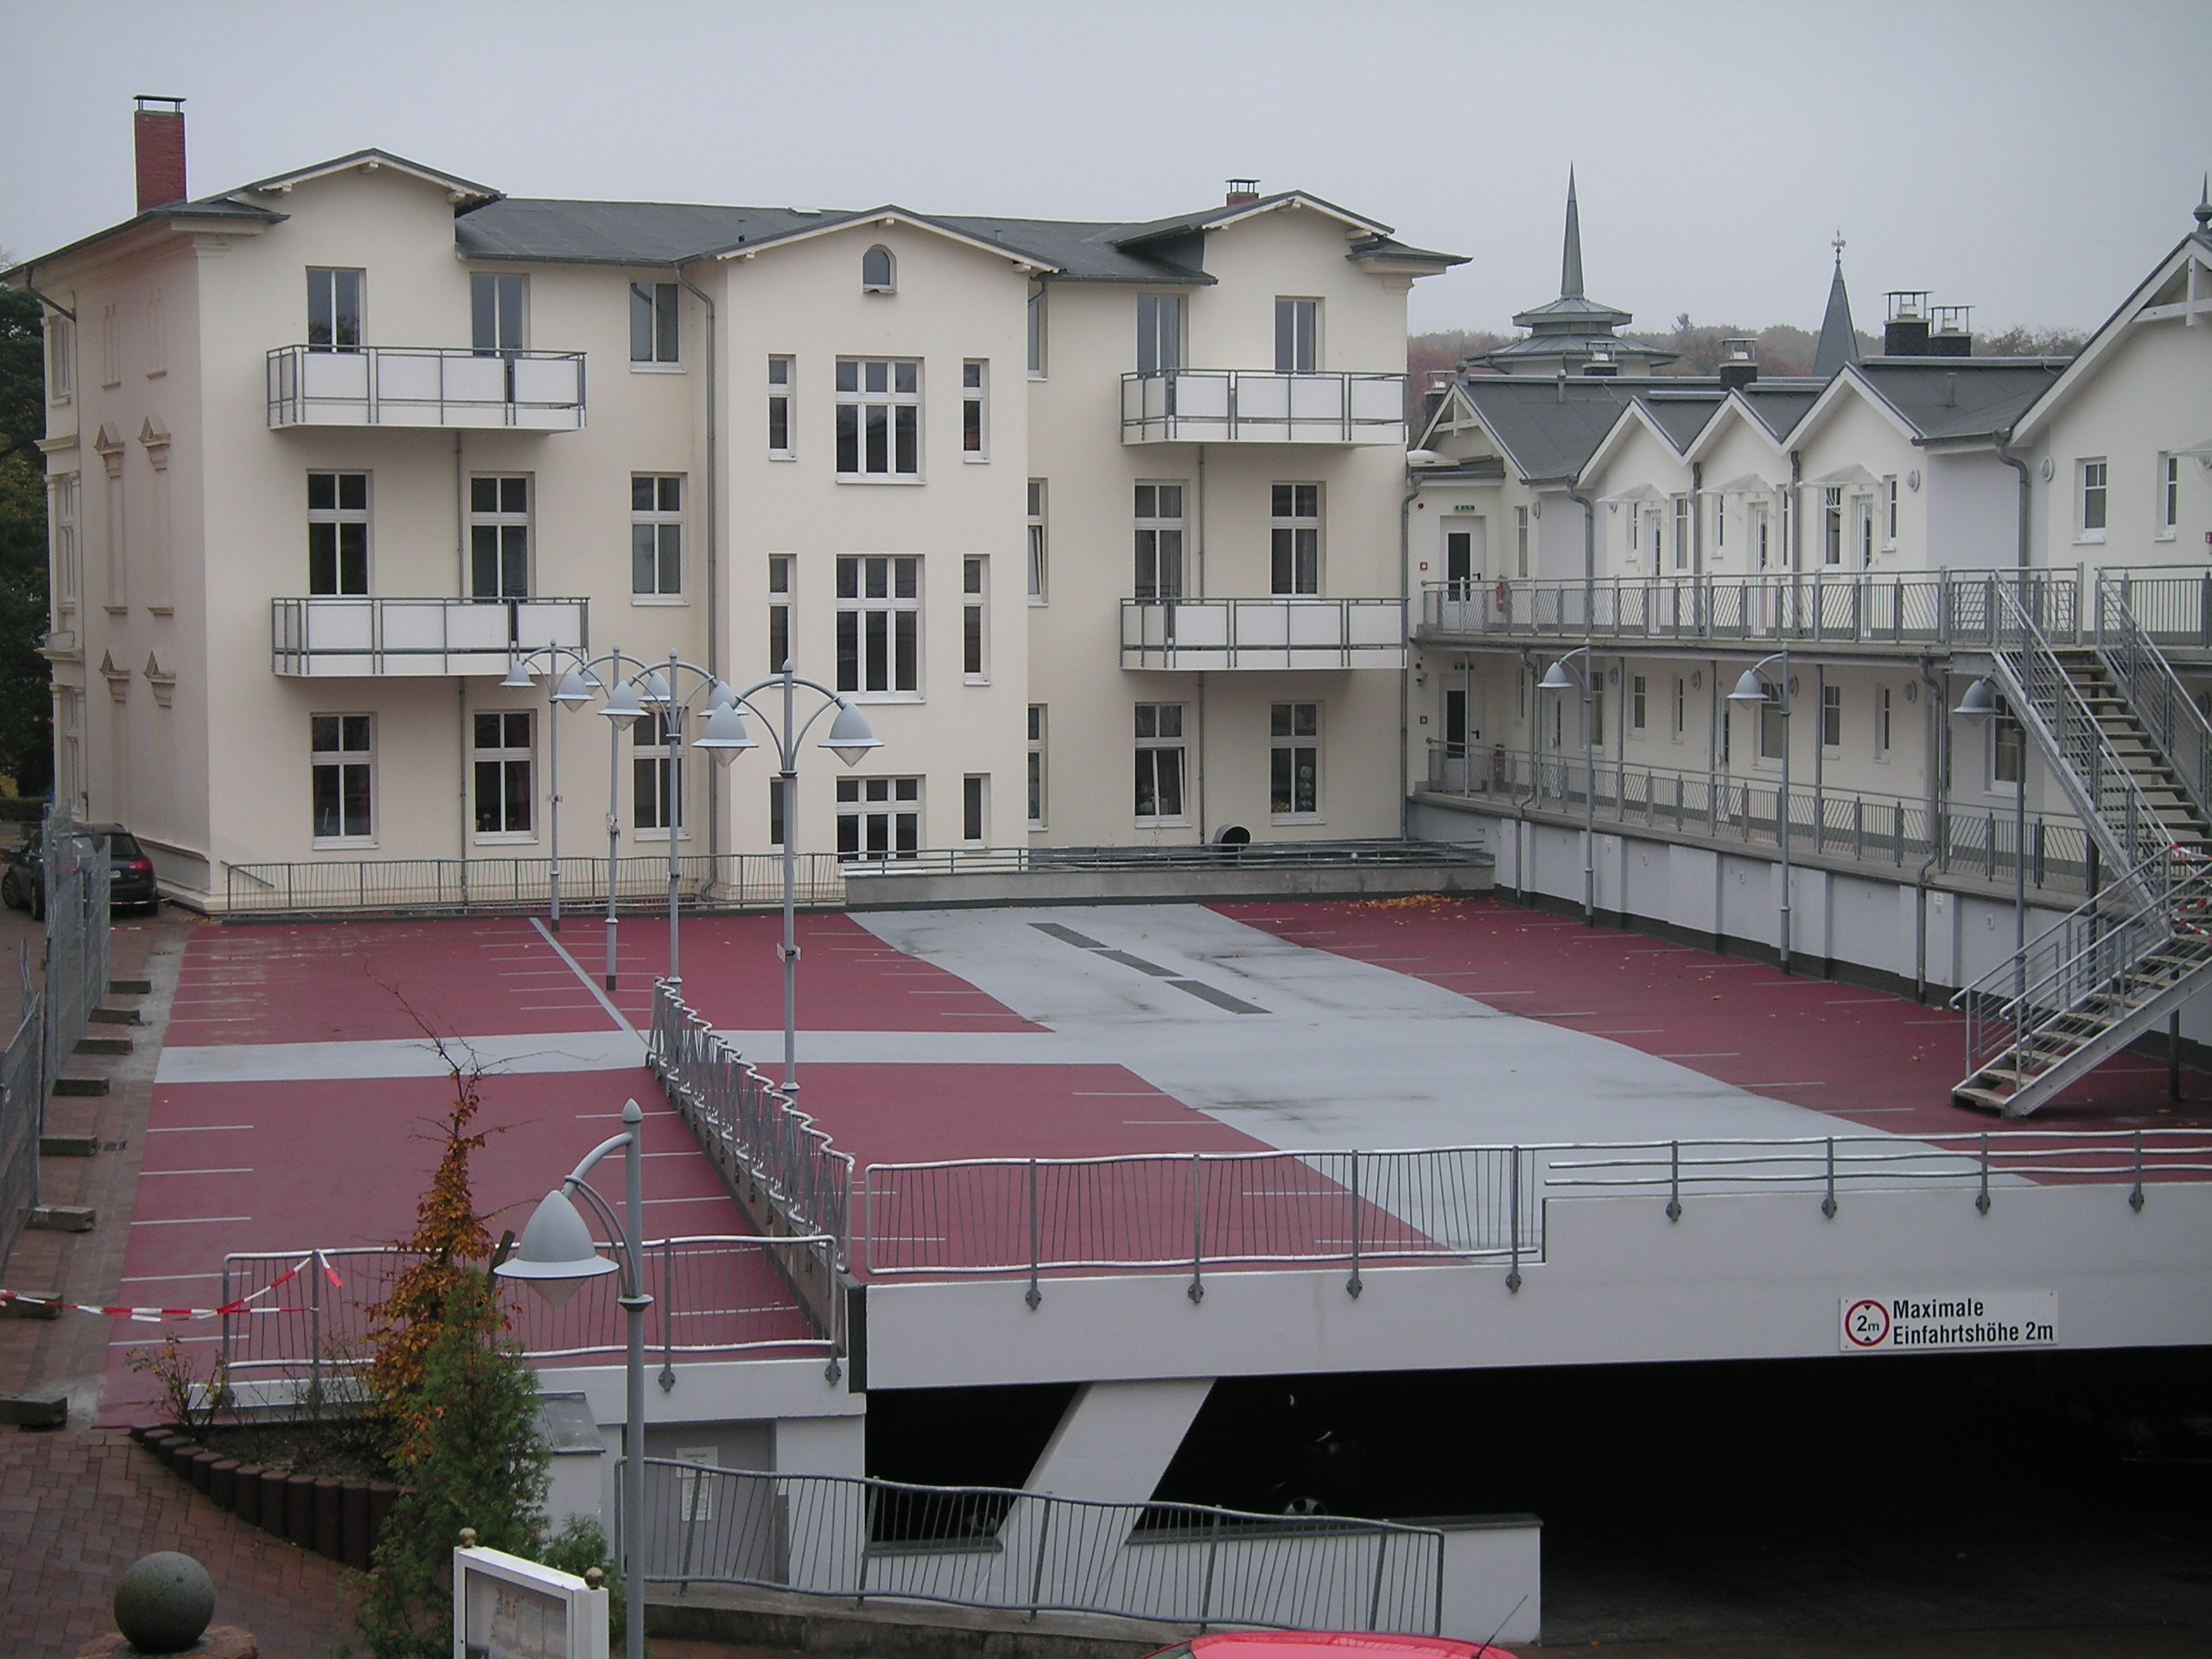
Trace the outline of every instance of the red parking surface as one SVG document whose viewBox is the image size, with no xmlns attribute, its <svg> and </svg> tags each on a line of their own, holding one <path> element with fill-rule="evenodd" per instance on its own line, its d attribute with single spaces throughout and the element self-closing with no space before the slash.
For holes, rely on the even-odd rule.
<svg viewBox="0 0 2212 1659">
<path fill-rule="evenodd" d="M 1680 946 L 1637 933 L 1596 927 L 1494 899 L 1407 905 L 1358 902 L 1217 906 L 1221 913 L 1298 944 L 1423 979 L 1505 1012 L 1604 1037 L 1749 1090 L 1896 1134 L 1972 1133 L 2000 1126 L 1999 1120 L 1952 1105 L 1948 1091 L 1962 1072 L 1964 1019 L 1948 1009 L 1845 983 L 1786 975 L 1766 964 Z M 2123 1053 L 2014 1128 L 2089 1129 L 2212 1127 L 2212 1095 L 2202 1075 L 2184 1071 L 2184 1100 L 2168 1099 L 2164 1064 Z"/>
</svg>

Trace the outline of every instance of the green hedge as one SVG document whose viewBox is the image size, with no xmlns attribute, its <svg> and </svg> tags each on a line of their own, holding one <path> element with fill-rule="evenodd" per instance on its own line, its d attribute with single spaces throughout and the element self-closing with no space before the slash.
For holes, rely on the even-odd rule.
<svg viewBox="0 0 2212 1659">
<path fill-rule="evenodd" d="M 49 804 L 41 798 L 0 797 L 0 823 L 36 823 L 41 822 Z"/>
</svg>

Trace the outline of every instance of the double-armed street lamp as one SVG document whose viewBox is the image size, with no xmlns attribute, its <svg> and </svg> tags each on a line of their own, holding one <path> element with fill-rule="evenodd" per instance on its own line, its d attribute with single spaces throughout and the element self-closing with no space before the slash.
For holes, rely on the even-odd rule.
<svg viewBox="0 0 2212 1659">
<path fill-rule="evenodd" d="M 1781 651 L 1765 657 L 1745 670 L 1727 696 L 1727 701 L 1760 706 L 1777 705 L 1781 723 L 1781 779 L 1777 830 L 1780 856 L 1780 893 L 1778 932 L 1778 962 L 1783 973 L 1790 972 L 1792 938 L 1790 842 L 1791 820 L 1790 788 L 1790 716 L 1794 700 L 1789 670 L 1789 654 L 1786 643 Z M 1779 679 L 1770 683 L 1761 671 L 1776 663 L 1780 664 Z"/>
<path fill-rule="evenodd" d="M 1590 644 L 1585 644 L 1554 661 L 1537 685 L 1538 691 L 1580 690 L 1584 757 L 1585 823 L 1583 835 L 1585 917 L 1586 925 L 1595 925 L 1594 826 L 1594 747 L 1593 696 L 1592 677 L 1596 671 Z M 1582 660 L 1579 670 L 1570 670 L 1568 664 L 1580 657 Z"/>
</svg>

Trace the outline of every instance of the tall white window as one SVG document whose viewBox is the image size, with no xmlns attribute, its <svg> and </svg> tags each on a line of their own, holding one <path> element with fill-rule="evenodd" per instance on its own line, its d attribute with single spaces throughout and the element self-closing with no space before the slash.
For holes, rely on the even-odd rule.
<svg viewBox="0 0 2212 1659">
<path fill-rule="evenodd" d="M 1872 497 L 1861 495 L 1855 498 L 1853 504 L 1853 539 L 1857 563 L 1859 569 L 1870 569 L 1875 549 L 1875 503 Z"/>
<path fill-rule="evenodd" d="M 1640 734 L 1648 728 L 1648 678 L 1642 674 L 1630 677 L 1630 721 L 1631 730 Z"/>
<path fill-rule="evenodd" d="M 309 472 L 307 475 L 308 511 L 308 592 L 314 595 L 366 595 L 369 592 L 369 546 L 368 474 L 362 473 Z"/>
<path fill-rule="evenodd" d="M 1134 809 L 1139 821 L 1181 821 L 1184 817 L 1185 760 L 1183 705 L 1170 703 L 1139 703 L 1135 706 L 1135 769 Z"/>
<path fill-rule="evenodd" d="M 916 360 L 840 359 L 836 365 L 836 474 L 844 479 L 909 479 L 919 476 L 920 364 Z"/>
<path fill-rule="evenodd" d="M 861 285 L 864 293 L 888 295 L 896 292 L 896 257 L 887 247 L 879 245 L 871 247 L 863 254 L 861 264 Z"/>
<path fill-rule="evenodd" d="M 1755 569 L 1762 571 L 1769 569 L 1771 562 L 1770 523 L 1769 512 L 1764 504 L 1756 504 L 1748 508 L 1751 559 Z"/>
<path fill-rule="evenodd" d="M 1028 705 L 1027 712 L 1026 780 L 1027 823 L 1033 830 L 1044 828 L 1046 821 L 1046 766 L 1047 711 L 1046 705 Z"/>
<path fill-rule="evenodd" d="M 1878 688 L 1877 702 L 1876 745 L 1877 758 L 1885 760 L 1890 756 L 1893 743 L 1893 690 L 1887 685 Z"/>
<path fill-rule="evenodd" d="M 676 599 L 683 595 L 683 476 L 640 474 L 632 476 L 631 486 L 631 542 L 633 598 Z"/>
<path fill-rule="evenodd" d="M 1141 599 L 1184 596 L 1184 486 L 1179 483 L 1140 483 L 1135 486 L 1135 596 Z"/>
<path fill-rule="evenodd" d="M 1883 543 L 1885 550 L 1894 549 L 1897 543 L 1899 525 L 1899 486 L 1897 478 L 1891 476 L 1884 480 L 1884 517 Z"/>
<path fill-rule="evenodd" d="M 918 690 L 920 557 L 910 556 L 842 556 L 837 558 L 836 629 L 837 688 L 840 691 L 890 696 L 917 694 Z"/>
<path fill-rule="evenodd" d="M 1674 569 L 1679 572 L 1689 570 L 1692 562 L 1692 502 L 1688 496 L 1677 496 L 1673 499 L 1674 552 Z"/>
<path fill-rule="evenodd" d="M 1271 490 L 1271 593 L 1277 594 L 1318 594 L 1321 524 L 1320 487 L 1317 483 L 1274 484 Z"/>
<path fill-rule="evenodd" d="M 1778 693 L 1770 686 L 1765 700 L 1758 706 L 1759 723 L 1758 756 L 1763 760 L 1780 761 L 1783 754 L 1788 734 L 1788 725 Z"/>
<path fill-rule="evenodd" d="M 2021 786 L 2024 766 L 2024 734 L 2021 725 L 2006 709 L 1989 722 L 1989 769 L 1993 791 L 2017 791 Z"/>
<path fill-rule="evenodd" d="M 1725 550 L 1726 526 L 1726 499 L 1724 495 L 1715 494 L 1712 499 L 1713 510 L 1712 519 L 1713 532 L 1713 544 L 1717 554 Z"/>
<path fill-rule="evenodd" d="M 1781 561 L 1793 569 L 1796 568 L 1799 554 L 1796 541 L 1798 505 L 1796 490 L 1786 489 L 1779 493 L 1779 545 L 1777 550 Z"/>
<path fill-rule="evenodd" d="M 837 853 L 842 861 L 913 858 L 920 847 L 921 779 L 918 777 L 878 778 L 842 778 L 836 780 Z"/>
<path fill-rule="evenodd" d="M 988 459 L 988 362 L 981 359 L 967 359 L 963 365 L 962 422 L 962 448 L 963 459 L 973 461 Z"/>
<path fill-rule="evenodd" d="M 1516 507 L 1516 575 L 1525 579 L 1529 575 L 1530 532 L 1529 508 L 1525 505 Z"/>
<path fill-rule="evenodd" d="M 79 588 L 79 476 L 73 474 L 56 474 L 50 478 L 49 538 L 53 593 L 57 607 L 74 607 Z"/>
<path fill-rule="evenodd" d="M 630 360 L 633 365 L 659 367 L 679 364 L 679 285 L 674 283 L 632 283 L 630 286 Z"/>
<path fill-rule="evenodd" d="M 358 352 L 362 343 L 363 293 L 365 273 L 359 270 L 310 268 L 307 272 L 308 295 L 308 344 L 313 352 Z"/>
<path fill-rule="evenodd" d="M 768 558 L 768 674 L 780 673 L 792 653 L 792 621 L 794 555 L 775 555 Z"/>
<path fill-rule="evenodd" d="M 533 715 L 528 711 L 480 711 L 474 714 L 472 756 L 474 791 L 474 823 L 478 838 L 527 838 L 533 828 Z"/>
<path fill-rule="evenodd" d="M 2082 461 L 2078 465 L 2079 530 L 2084 541 L 2103 541 L 2108 519 L 2108 462 L 2101 458 Z"/>
<path fill-rule="evenodd" d="M 962 839 L 964 845 L 981 846 L 987 842 L 988 832 L 988 774 L 968 774 L 963 779 Z"/>
<path fill-rule="evenodd" d="M 1687 682 L 1685 677 L 1676 676 L 1673 677 L 1670 739 L 1679 743 L 1685 736 L 1687 722 Z"/>
<path fill-rule="evenodd" d="M 1663 517 L 1660 508 L 1654 505 L 1643 510 L 1644 526 L 1643 543 L 1650 553 L 1654 572 L 1659 569 L 1662 554 Z"/>
<path fill-rule="evenodd" d="M 1046 290 L 1040 286 L 1028 296 L 1027 311 L 1027 372 L 1032 378 L 1044 378 L 1046 372 Z"/>
<path fill-rule="evenodd" d="M 1821 551 L 1822 564 L 1827 567 L 1840 567 L 1843 563 L 1843 513 L 1841 487 L 1826 487 L 1822 490 Z"/>
<path fill-rule="evenodd" d="M 472 272 L 471 283 L 473 350 L 480 356 L 521 351 L 526 346 L 526 280 L 519 274 Z"/>
<path fill-rule="evenodd" d="M 1138 296 L 1136 358 L 1138 372 L 1147 373 L 1173 371 L 1181 368 L 1182 325 L 1182 297 L 1178 295 L 1146 295 Z"/>
<path fill-rule="evenodd" d="M 46 326 L 46 384 L 48 400 L 60 404 L 73 396 L 75 375 L 75 325 L 70 318 L 58 315 L 48 316 Z"/>
<path fill-rule="evenodd" d="M 795 396 L 795 359 L 789 356 L 770 356 L 766 366 L 767 395 L 766 399 L 767 452 L 771 459 L 791 459 L 795 454 L 794 399 Z"/>
<path fill-rule="evenodd" d="M 1316 298 L 1277 298 L 1275 302 L 1275 372 L 1280 374 L 1310 374 L 1319 371 L 1319 334 L 1321 302 Z"/>
<path fill-rule="evenodd" d="M 673 728 L 664 711 L 652 710 L 632 723 L 632 825 L 637 831 L 667 835 L 672 815 L 680 835 L 683 821 L 680 748 Z"/>
<path fill-rule="evenodd" d="M 1027 545 L 1025 574 L 1026 593 L 1032 602 L 1042 603 L 1046 597 L 1048 481 L 1041 479 L 1030 479 L 1027 486 Z"/>
<path fill-rule="evenodd" d="M 2177 536 L 2179 519 L 2181 456 L 2167 454 L 2158 457 L 2156 520 L 2159 539 L 2172 539 Z"/>
<path fill-rule="evenodd" d="M 373 836 L 373 716 L 365 714 L 311 715 L 312 834 L 317 844 L 368 842 Z"/>
<path fill-rule="evenodd" d="M 472 596 L 479 599 L 525 597 L 531 589 L 531 477 L 527 475 L 474 475 L 470 481 L 470 562 Z"/>
<path fill-rule="evenodd" d="M 1314 702 L 1271 704 L 1270 726 L 1270 813 L 1274 817 L 1311 817 L 1319 813 L 1319 705 Z"/>
<path fill-rule="evenodd" d="M 1840 750 L 1842 728 L 1842 688 L 1837 685 L 1827 684 L 1821 688 L 1821 739 L 1823 748 L 1832 754 Z"/>
<path fill-rule="evenodd" d="M 963 678 L 969 684 L 988 683 L 988 556 L 969 555 L 963 557 L 962 644 Z"/>
</svg>

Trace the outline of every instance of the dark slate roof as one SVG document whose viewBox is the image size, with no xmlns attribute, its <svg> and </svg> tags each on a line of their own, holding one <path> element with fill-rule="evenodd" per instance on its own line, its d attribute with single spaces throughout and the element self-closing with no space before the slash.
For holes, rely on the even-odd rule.
<svg viewBox="0 0 2212 1659">
<path fill-rule="evenodd" d="M 772 240 L 799 229 L 819 227 L 848 215 L 800 212 L 791 208 L 734 207 L 700 205 L 504 198 L 460 216 L 455 222 L 456 245 L 465 257 L 486 259 L 539 260 L 633 265 L 665 265 L 755 241 Z"/>
<path fill-rule="evenodd" d="M 0 280 L 6 280 L 141 226 L 170 220 L 242 221 L 268 225 L 283 222 L 289 215 L 226 195 L 171 203 L 145 210 L 126 219 L 31 260 L 0 271 Z"/>
<path fill-rule="evenodd" d="M 1647 382 L 1638 384 L 1635 400 L 1667 435 L 1678 451 L 1687 448 L 1709 419 L 1725 395 L 1717 386 L 1690 391 L 1665 391 Z"/>
<path fill-rule="evenodd" d="M 1923 442 L 1980 437 L 2007 430 L 2059 377 L 2071 359 L 1931 358 L 1868 358 L 1855 366 L 1879 397 L 1911 427 Z"/>
<path fill-rule="evenodd" d="M 1302 200 L 1336 214 L 1349 223 L 1368 227 L 1378 237 L 1389 237 L 1395 228 L 1332 204 L 1307 192 L 1294 190 L 1272 194 L 1248 202 L 1229 203 L 1193 213 L 1154 221 L 1116 227 L 1116 242 L 1125 246 L 1158 239 L 1172 238 L 1202 232 L 1231 219 L 1264 212 L 1292 200 Z"/>
<path fill-rule="evenodd" d="M 1478 376 L 1462 379 L 1459 390 L 1524 480 L 1573 480 L 1580 471 L 1635 392 L 1648 388 L 1648 383 L 1607 378 L 1570 378 L 1563 382 L 1538 377 Z"/>
<path fill-rule="evenodd" d="M 1825 380 L 1783 379 L 1753 382 L 1741 389 L 1746 403 L 1764 427 L 1777 440 L 1787 435 L 1815 403 L 1825 386 Z"/>
<path fill-rule="evenodd" d="M 1216 279 L 1168 257 L 1173 244 L 1148 251 L 1122 246 L 1120 238 L 1128 226 L 1027 219 L 963 216 L 938 218 L 935 221 L 979 240 L 995 241 L 1058 268 L 1068 278 L 1084 281 L 1211 284 Z"/>
</svg>

